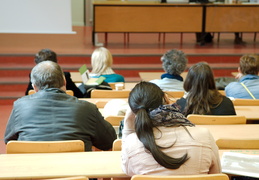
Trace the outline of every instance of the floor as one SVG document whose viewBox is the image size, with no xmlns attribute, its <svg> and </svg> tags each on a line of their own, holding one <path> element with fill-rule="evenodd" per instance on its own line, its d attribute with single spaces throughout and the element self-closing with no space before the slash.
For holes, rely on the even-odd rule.
<svg viewBox="0 0 259 180">
<path fill-rule="evenodd" d="M 158 40 L 158 33 L 130 33 L 129 43 L 124 43 L 124 33 L 108 33 L 108 43 L 104 45 L 115 55 L 153 55 L 162 54 L 166 51 L 173 48 L 180 49 L 187 54 L 207 54 L 216 55 L 214 54 L 223 55 L 240 55 L 248 53 L 258 53 L 259 44 L 259 40 L 254 42 L 254 33 L 243 33 L 243 40 L 247 43 L 240 45 L 234 45 L 234 33 L 221 33 L 219 43 L 217 40 L 217 35 L 215 33 L 214 42 L 203 46 L 196 44 L 194 33 L 185 33 L 181 42 L 181 33 L 167 33 L 165 43 Z M 76 55 L 90 55 L 96 47 L 91 44 L 91 27 L 73 27 L 73 30 L 77 32 L 75 35 L 55 34 L 0 34 L 0 55 L 23 55 L 34 54 L 44 48 L 49 48 L 55 51 L 60 55 L 67 55 L 71 54 Z M 0 106 L 0 154 L 5 152 L 5 145 L 3 141 L 4 134 L 6 123 L 11 112 L 12 106 Z M 99 43 L 104 43 L 104 33 L 99 33 L 98 36 Z"/>
<path fill-rule="evenodd" d="M 158 33 L 130 33 L 129 43 L 124 43 L 124 33 L 108 33 L 108 43 L 104 45 L 114 54 L 118 55 L 123 54 L 123 55 L 128 54 L 132 55 L 141 54 L 162 54 L 167 50 L 175 48 L 183 50 L 187 54 L 235 54 L 256 53 L 259 46 L 259 39 L 254 43 L 254 33 L 244 33 L 243 38 L 246 44 L 238 45 L 234 45 L 234 33 L 220 33 L 220 42 L 216 41 L 218 37 L 215 33 L 214 42 L 203 46 L 196 44 L 194 33 L 184 33 L 181 44 L 181 33 L 166 33 L 165 43 L 158 40 Z M 0 34 L 0 54 L 22 55 L 23 54 L 33 54 L 43 48 L 51 48 L 59 54 L 81 54 L 90 55 L 96 47 L 92 45 L 92 39 L 91 27 L 81 27 L 77 26 L 72 28 L 77 34 Z M 99 33 L 98 36 L 99 44 L 104 42 L 104 33 Z"/>
</svg>

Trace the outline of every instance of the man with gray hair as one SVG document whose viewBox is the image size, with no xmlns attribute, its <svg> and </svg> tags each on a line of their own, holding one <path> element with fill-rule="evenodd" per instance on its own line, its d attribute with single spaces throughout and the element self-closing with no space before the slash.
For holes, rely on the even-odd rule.
<svg viewBox="0 0 259 180">
<path fill-rule="evenodd" d="M 86 101 L 79 101 L 76 97 L 65 94 L 66 86 L 66 82 L 63 71 L 57 63 L 50 61 L 43 61 L 35 66 L 32 70 L 31 75 L 31 80 L 36 93 L 31 95 L 22 97 L 14 102 L 13 109 L 7 124 L 4 140 L 6 144 L 9 140 L 32 141 L 48 141 L 71 140 L 83 140 L 85 144 L 85 151 L 91 151 L 93 145 L 94 146 L 102 150 L 108 150 L 112 148 L 112 143 L 117 137 L 114 129 L 109 122 L 105 121 L 98 109 L 95 105 Z"/>
<path fill-rule="evenodd" d="M 150 82 L 151 82 L 157 85 L 164 91 L 184 91 L 183 86 L 183 79 L 181 76 L 181 75 L 184 71 L 186 68 L 188 60 L 183 52 L 179 50 L 173 49 L 168 51 L 161 57 L 162 65 L 163 68 L 166 73 L 162 74 L 160 79 L 151 80 Z"/>
</svg>

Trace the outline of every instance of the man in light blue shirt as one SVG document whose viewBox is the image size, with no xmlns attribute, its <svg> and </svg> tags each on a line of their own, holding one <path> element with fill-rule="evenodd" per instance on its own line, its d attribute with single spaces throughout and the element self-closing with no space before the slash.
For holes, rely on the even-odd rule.
<svg viewBox="0 0 259 180">
<path fill-rule="evenodd" d="M 240 65 L 238 69 L 239 73 L 236 77 L 240 80 L 237 82 L 232 82 L 227 85 L 225 89 L 226 95 L 226 96 L 235 98 L 250 99 L 259 99 L 259 78 L 258 74 L 259 70 L 259 60 L 258 55 L 254 55 L 250 54 L 252 55 L 245 55 L 240 58 Z"/>
</svg>

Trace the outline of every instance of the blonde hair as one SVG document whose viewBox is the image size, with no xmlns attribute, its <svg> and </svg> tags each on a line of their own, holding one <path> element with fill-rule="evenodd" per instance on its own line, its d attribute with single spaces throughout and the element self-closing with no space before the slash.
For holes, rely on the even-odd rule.
<svg viewBox="0 0 259 180">
<path fill-rule="evenodd" d="M 91 73 L 95 74 L 100 75 L 109 67 L 111 67 L 113 60 L 112 55 L 109 50 L 103 47 L 101 47 L 96 49 L 95 49 L 93 53 L 92 52 L 91 61 L 92 69 Z"/>
</svg>

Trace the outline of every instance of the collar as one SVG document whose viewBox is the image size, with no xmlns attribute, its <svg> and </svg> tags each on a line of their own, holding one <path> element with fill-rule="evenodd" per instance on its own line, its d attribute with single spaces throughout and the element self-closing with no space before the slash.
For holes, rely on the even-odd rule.
<svg viewBox="0 0 259 180">
<path fill-rule="evenodd" d="M 42 91 L 48 92 L 59 93 L 66 93 L 66 92 L 58 88 L 49 88 L 41 90 Z"/>
<path fill-rule="evenodd" d="M 259 76 L 257 75 L 253 75 L 250 74 L 246 75 L 242 77 L 241 76 L 240 82 L 247 80 L 259 79 Z"/>
<path fill-rule="evenodd" d="M 161 75 L 161 79 L 166 78 L 172 79 L 176 79 L 180 81 L 183 81 L 183 78 L 179 75 L 174 75 L 167 73 Z"/>
</svg>

